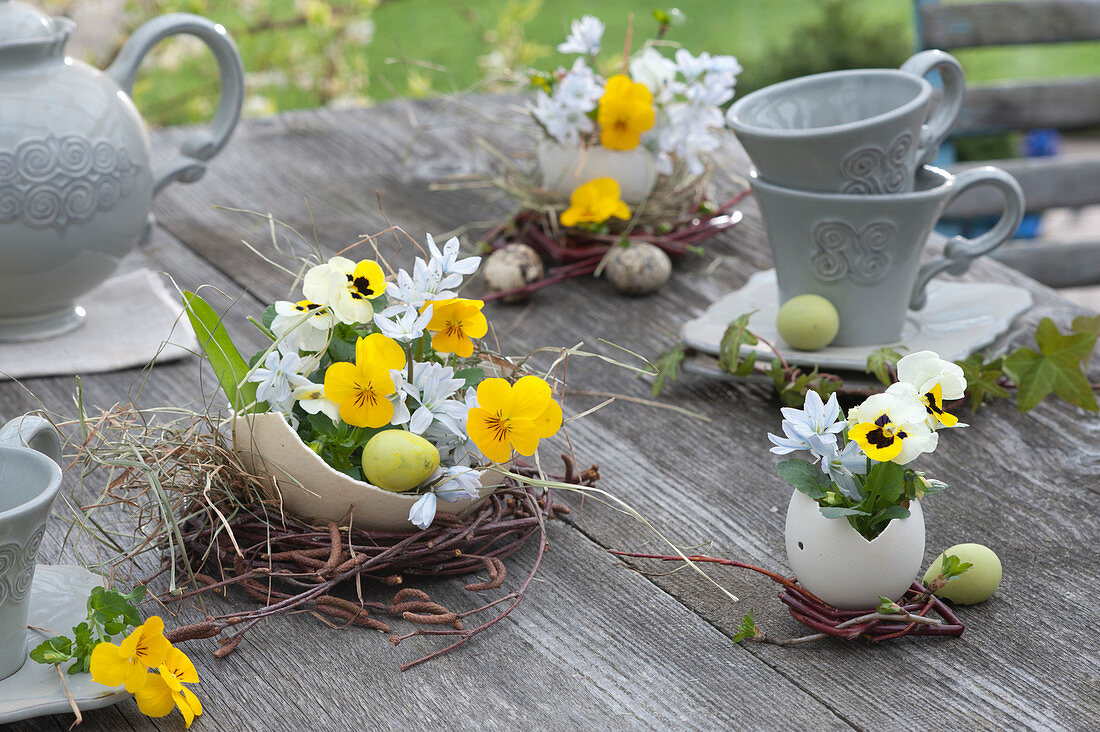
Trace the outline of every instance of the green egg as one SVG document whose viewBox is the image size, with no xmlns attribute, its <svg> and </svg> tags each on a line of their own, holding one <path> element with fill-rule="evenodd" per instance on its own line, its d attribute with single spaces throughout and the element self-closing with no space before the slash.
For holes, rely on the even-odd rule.
<svg viewBox="0 0 1100 732">
<path fill-rule="evenodd" d="M 816 351 L 829 345 L 835 338 L 839 329 L 839 316 L 836 309 L 830 301 L 818 295 L 804 294 L 792 298 L 783 304 L 778 313 L 776 324 L 779 335 L 793 348 L 804 351 Z"/>
<path fill-rule="evenodd" d="M 440 456 L 437 448 L 421 436 L 399 429 L 391 429 L 379 433 L 370 439 L 364 447 L 362 465 L 364 477 L 370 483 L 387 491 L 402 492 L 414 489 L 429 478 L 439 466 Z"/>
<path fill-rule="evenodd" d="M 950 600 L 955 603 L 968 605 L 982 602 L 990 598 L 998 588 L 1002 578 L 1002 565 L 996 554 L 986 546 L 974 543 L 965 543 L 950 547 L 935 560 L 924 575 L 925 586 L 939 575 L 944 555 L 949 554 L 958 557 L 961 562 L 968 562 L 973 565 L 962 574 L 952 579 L 941 589 L 935 593 L 939 597 Z"/>
</svg>

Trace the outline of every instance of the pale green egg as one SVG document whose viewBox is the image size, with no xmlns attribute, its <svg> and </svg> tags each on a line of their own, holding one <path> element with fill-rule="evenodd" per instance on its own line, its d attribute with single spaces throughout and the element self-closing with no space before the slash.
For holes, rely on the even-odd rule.
<svg viewBox="0 0 1100 732">
<path fill-rule="evenodd" d="M 795 349 L 806 351 L 816 351 L 829 345 L 835 338 L 839 329 L 839 316 L 837 310 L 829 300 L 818 295 L 806 294 L 790 298 L 779 310 L 776 323 L 778 332 L 785 342 Z"/>
<path fill-rule="evenodd" d="M 387 491 L 398 492 L 412 490 L 431 477 L 439 466 L 440 456 L 437 448 L 421 436 L 399 429 L 391 429 L 379 433 L 370 439 L 364 447 L 362 462 L 363 475 L 368 482 Z"/>
<path fill-rule="evenodd" d="M 962 574 L 948 581 L 946 585 L 934 594 L 958 604 L 975 604 L 989 599 L 998 588 L 1002 578 L 1002 565 L 996 554 L 986 546 L 974 543 L 965 543 L 953 546 L 937 557 L 924 575 L 925 586 L 940 574 L 944 555 L 954 555 L 962 562 L 967 562 L 973 565 Z"/>
</svg>

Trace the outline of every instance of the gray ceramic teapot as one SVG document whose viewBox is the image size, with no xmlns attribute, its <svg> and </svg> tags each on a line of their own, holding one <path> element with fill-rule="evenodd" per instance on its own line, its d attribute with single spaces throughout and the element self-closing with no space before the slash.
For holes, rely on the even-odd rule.
<svg viewBox="0 0 1100 732">
<path fill-rule="evenodd" d="M 222 149 L 238 123 L 243 97 L 243 67 L 235 45 L 222 26 L 192 14 L 170 14 L 151 20 L 136 31 L 104 73 L 65 55 L 65 45 L 75 24 L 67 18 L 50 17 L 19 0 L 0 0 L 0 342 L 50 337 L 81 325 L 85 316 L 77 301 L 109 277 L 130 249 L 151 234 L 153 197 L 171 181 L 195 182 L 205 173 L 205 162 Z M 149 50 L 163 38 L 179 33 L 194 35 L 211 47 L 222 77 L 220 102 L 212 125 L 187 139 L 176 159 L 154 170 L 146 128 L 130 97 L 137 68 Z"/>
</svg>

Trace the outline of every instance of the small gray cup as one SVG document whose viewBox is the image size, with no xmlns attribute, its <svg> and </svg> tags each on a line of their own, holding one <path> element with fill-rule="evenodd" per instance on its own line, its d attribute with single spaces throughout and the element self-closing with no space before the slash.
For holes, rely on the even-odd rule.
<svg viewBox="0 0 1100 732">
<path fill-rule="evenodd" d="M 31 415 L 25 415 L 10 422 L 0 430 L 0 680 L 12 675 L 21 668 L 27 657 L 26 638 L 30 589 L 33 581 L 37 552 L 45 531 L 46 522 L 61 484 L 62 474 L 60 467 L 61 445 L 57 431 L 47 420 Z"/>
<path fill-rule="evenodd" d="M 974 259 L 992 251 L 1015 232 L 1024 212 L 1024 198 L 1017 181 L 1004 171 L 988 166 L 972 169 L 955 176 L 933 166 L 924 166 L 916 175 L 914 192 L 882 195 L 823 194 L 785 188 L 763 181 L 755 168 L 750 174 L 751 185 L 761 208 L 772 249 L 777 276 L 780 304 L 801 294 L 817 294 L 829 300 L 838 310 L 840 325 L 834 344 L 848 346 L 895 343 L 901 334 L 908 307 L 919 311 L 926 303 L 926 286 L 933 277 L 944 272 L 963 274 Z M 926 240 L 948 204 L 962 192 L 976 186 L 992 186 L 1004 197 L 1004 212 L 991 230 L 971 240 L 957 235 L 947 242 L 943 254 L 920 266 L 920 256 Z"/>
<path fill-rule="evenodd" d="M 732 105 L 727 120 L 764 180 L 781 186 L 829 193 L 876 194 L 912 191 L 917 167 L 934 159 L 939 146 L 955 122 L 963 100 L 965 81 L 959 62 L 943 51 L 931 50 L 913 56 L 899 69 L 863 69 L 828 72 L 784 81 L 750 93 Z M 936 107 L 932 86 L 922 77 L 934 69 L 940 72 L 944 88 L 943 99 Z"/>
</svg>

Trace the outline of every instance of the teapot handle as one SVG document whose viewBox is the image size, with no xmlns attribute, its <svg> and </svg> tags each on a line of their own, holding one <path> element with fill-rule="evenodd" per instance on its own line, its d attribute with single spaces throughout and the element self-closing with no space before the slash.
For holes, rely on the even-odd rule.
<svg viewBox="0 0 1100 732">
<path fill-rule="evenodd" d="M 182 13 L 173 13 L 156 18 L 139 27 L 124 45 L 116 59 L 106 72 L 127 94 L 131 94 L 137 70 L 147 53 L 160 41 L 172 35 L 189 34 L 202 40 L 213 52 L 219 67 L 221 87 L 219 105 L 211 126 L 189 137 L 182 145 L 180 155 L 166 166 L 154 172 L 153 196 L 157 195 L 168 184 L 177 180 L 188 183 L 198 181 L 206 171 L 205 163 L 222 149 L 232 134 L 239 120 L 243 102 L 244 86 L 243 64 L 236 46 L 224 27 L 200 16 Z"/>
<path fill-rule="evenodd" d="M 42 453 L 60 465 L 62 460 L 62 448 L 60 436 L 55 426 L 45 418 L 32 414 L 26 414 L 8 421 L 0 430 L 0 444 L 29 448 Z"/>
</svg>

